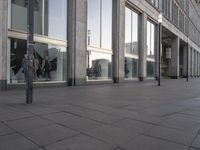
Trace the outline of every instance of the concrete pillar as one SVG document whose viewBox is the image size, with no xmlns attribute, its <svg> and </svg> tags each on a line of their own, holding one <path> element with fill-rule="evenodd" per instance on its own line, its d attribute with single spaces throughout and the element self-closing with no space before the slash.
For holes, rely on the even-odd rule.
<svg viewBox="0 0 200 150">
<path fill-rule="evenodd" d="M 87 40 L 87 0 L 68 0 L 68 39 L 68 60 L 67 58 L 68 66 L 68 85 L 72 86 L 75 85 L 85 85 L 86 83 L 86 60 Z"/>
<path fill-rule="evenodd" d="M 155 39 L 155 57 L 156 61 L 155 74 L 157 80 L 158 78 L 158 76 L 159 72 L 158 74 L 159 68 L 159 62 L 158 64 L 159 60 L 159 43 L 160 45 L 159 40 L 159 25 L 156 25 L 155 30 L 155 36 L 156 34 Z M 161 39 L 162 41 L 162 38 Z"/>
<path fill-rule="evenodd" d="M 193 77 L 193 48 L 190 48 L 190 76 Z"/>
<path fill-rule="evenodd" d="M 7 19 L 8 1 L 6 0 L 0 0 L 0 90 L 6 90 L 7 84 L 7 58 L 6 60 L 7 56 Z"/>
<path fill-rule="evenodd" d="M 183 51 L 183 77 L 187 77 L 187 72 L 189 75 L 189 70 L 187 70 L 189 65 L 188 57 L 190 48 L 189 46 L 184 46 Z"/>
<path fill-rule="evenodd" d="M 200 53 L 198 51 L 198 77 L 200 77 Z"/>
<path fill-rule="evenodd" d="M 148 14 L 144 13 L 139 16 L 139 33 L 140 31 L 139 38 L 139 80 L 141 81 L 145 80 L 145 79 L 147 75 L 147 64 L 146 60 L 147 56 L 147 15 Z"/>
<path fill-rule="evenodd" d="M 195 77 L 195 49 L 193 49 L 192 52 L 192 72 L 193 70 L 192 76 Z"/>
<path fill-rule="evenodd" d="M 197 51 L 195 49 L 195 77 L 197 77 Z"/>
<path fill-rule="evenodd" d="M 173 78 L 178 79 L 179 77 L 179 54 L 180 40 L 177 36 L 176 38 L 173 38 L 172 41 L 172 52 L 171 67 L 171 78 Z"/>
<path fill-rule="evenodd" d="M 200 53 L 198 51 L 198 77 L 200 77 Z"/>
<path fill-rule="evenodd" d="M 199 52 L 197 50 L 197 77 L 199 77 Z"/>
<path fill-rule="evenodd" d="M 113 56 L 113 79 L 114 83 L 119 83 L 119 82 L 124 80 L 124 52 L 125 34 L 125 0 L 113 0 L 113 28 L 112 32 L 113 34 L 112 38 Z"/>
<path fill-rule="evenodd" d="M 191 49 L 189 45 L 188 46 L 188 77 L 192 76 L 191 75 L 191 70 L 190 72 L 191 68 L 190 70 L 191 62 L 191 50 L 189 49 Z"/>
</svg>

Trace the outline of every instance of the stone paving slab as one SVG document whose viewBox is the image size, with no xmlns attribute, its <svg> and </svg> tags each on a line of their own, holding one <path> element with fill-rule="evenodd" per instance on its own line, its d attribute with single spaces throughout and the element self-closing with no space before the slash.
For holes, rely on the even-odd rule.
<svg viewBox="0 0 200 150">
<path fill-rule="evenodd" d="M 16 132 L 15 131 L 4 124 L 2 123 L 0 123 L 0 136 L 3 136 L 9 134 Z"/>
<path fill-rule="evenodd" d="M 112 124 L 112 125 L 120 128 L 125 129 L 134 133 L 136 133 L 141 134 L 146 132 L 152 128 L 153 128 L 154 125 L 153 124 L 143 123 L 145 122 L 140 122 L 135 120 L 125 119 L 126 120 L 121 120 Z"/>
<path fill-rule="evenodd" d="M 6 124 L 11 128 L 19 132 L 32 130 L 33 129 L 38 128 L 44 126 L 46 126 L 51 124 L 53 123 L 40 117 L 34 116 L 35 117 L 26 118 L 12 121 L 8 121 Z"/>
<path fill-rule="evenodd" d="M 135 137 L 139 135 L 136 133 L 132 133 L 124 129 L 123 129 L 109 125 L 105 125 L 107 126 L 103 126 L 86 132 L 86 134 L 96 138 L 105 142 L 111 145 L 112 146 L 119 146 L 125 143 Z"/>
<path fill-rule="evenodd" d="M 38 147 L 38 146 L 29 140 L 22 136 L 18 134 L 10 134 L 12 135 L 0 136 L 0 149 L 3 150 L 28 150 Z"/>
<path fill-rule="evenodd" d="M 115 84 L 69 87 L 43 88 L 34 89 L 34 103 L 31 105 L 24 104 L 25 100 L 24 90 L 15 90 L 0 92 L 0 150 L 79 150 L 170 150 L 200 150 L 199 142 L 200 122 L 200 80 L 192 80 L 187 83 L 183 80 L 162 80 L 162 87 L 157 87 L 155 82 L 136 82 L 124 84 Z"/>
<path fill-rule="evenodd" d="M 54 125 L 50 125 L 43 127 L 42 127 L 28 131 L 24 132 L 21 133 L 26 137 L 30 139 L 39 145 L 42 146 L 52 143 L 56 142 L 65 138 L 71 137 L 78 134 L 78 132 L 72 130 L 59 125 L 53 124 Z"/>
<path fill-rule="evenodd" d="M 27 112 L 21 111 L 17 111 L 15 112 L 11 112 L 0 114 L 0 121 L 7 121 L 16 120 L 24 118 L 27 118 L 33 116 L 33 114 Z"/>
<path fill-rule="evenodd" d="M 129 142 L 124 146 L 123 147 L 127 150 L 187 150 L 187 147 L 182 145 L 177 144 L 162 140 L 151 137 L 144 136 L 140 136 L 136 138 Z"/>
<path fill-rule="evenodd" d="M 198 135 L 192 144 L 192 147 L 200 149 L 200 135 Z"/>
<path fill-rule="evenodd" d="M 44 148 L 47 150 L 111 150 L 115 149 L 104 142 L 101 141 L 85 135 L 78 135 L 78 136 L 71 138 L 63 140 L 54 144 L 49 145 Z"/>
<path fill-rule="evenodd" d="M 165 140 L 173 142 L 179 144 L 187 146 L 190 146 L 191 142 L 192 142 L 196 135 L 197 134 L 192 134 L 187 132 L 181 131 L 175 129 L 162 127 L 158 126 L 155 126 L 155 127 L 146 133 L 144 134 L 146 135 L 154 137 Z"/>
<path fill-rule="evenodd" d="M 81 132 L 98 127 L 98 126 L 102 126 L 103 125 L 102 123 L 87 119 L 88 118 L 85 118 L 71 114 L 64 112 L 59 112 L 61 113 L 56 113 L 50 114 L 43 116 L 45 118 L 51 120 L 67 127 L 75 130 Z"/>
</svg>

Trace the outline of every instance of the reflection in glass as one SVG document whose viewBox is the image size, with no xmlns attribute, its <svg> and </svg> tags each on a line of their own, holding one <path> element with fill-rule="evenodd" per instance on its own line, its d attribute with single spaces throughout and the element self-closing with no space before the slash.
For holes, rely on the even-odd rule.
<svg viewBox="0 0 200 150">
<path fill-rule="evenodd" d="M 88 45 L 100 48 L 109 49 L 109 50 L 112 49 L 112 0 L 88 0 Z"/>
<path fill-rule="evenodd" d="M 102 27 L 101 32 L 102 36 L 101 39 L 101 45 L 102 43 L 101 47 L 107 49 L 112 49 L 112 43 L 111 45 L 112 41 L 112 0 L 102 0 Z"/>
<path fill-rule="evenodd" d="M 134 12 L 128 8 L 126 6 L 125 15 L 125 47 L 126 53 L 133 54 L 138 54 L 138 14 Z"/>
<path fill-rule="evenodd" d="M 147 22 L 147 57 L 150 58 L 155 58 L 155 25 L 152 23 L 148 21 Z"/>
<path fill-rule="evenodd" d="M 37 82 L 44 81 L 65 81 L 66 79 L 66 52 L 66 48 L 64 47 L 56 46 L 40 43 L 36 43 L 34 46 L 35 52 L 34 50 L 33 69 L 33 73 L 34 81 L 39 81 Z M 26 41 L 24 40 L 15 39 L 11 39 L 11 57 L 11 63 L 10 82 L 13 83 L 17 83 L 24 82 L 25 80 L 25 58 L 27 57 L 26 52 Z"/>
<path fill-rule="evenodd" d="M 45 32 L 45 35 L 50 37 L 53 38 L 61 39 L 66 40 L 66 36 L 67 22 L 67 0 L 45 0 L 45 14 L 44 18 L 45 24 L 44 28 Z"/>
<path fill-rule="evenodd" d="M 100 0 L 88 0 L 88 33 L 90 33 L 90 40 L 89 45 L 91 46 L 100 47 Z"/>
<path fill-rule="evenodd" d="M 147 77 L 155 77 L 155 62 L 147 61 Z"/>
<path fill-rule="evenodd" d="M 134 78 L 138 77 L 138 59 L 137 60 L 138 56 L 138 14 L 133 11 L 130 9 L 126 7 L 125 10 L 125 51 L 126 53 L 124 74 L 125 72 L 125 78 Z M 134 59 L 135 58 L 133 58 L 131 56 L 137 57 Z M 127 55 L 128 53 L 128 57 Z M 129 58 L 130 56 L 131 58 Z"/>
<path fill-rule="evenodd" d="M 131 14 L 131 10 L 130 9 L 126 7 L 125 12 L 125 49 L 127 53 L 131 53 L 131 49 L 132 45 L 131 47 L 132 37 L 130 36 L 132 36 L 131 32 L 132 30 L 131 24 L 132 25 L 131 19 L 132 21 L 131 17 L 132 15 Z"/>
<path fill-rule="evenodd" d="M 27 0 L 12 0 L 11 3 L 11 28 L 23 31 L 27 31 Z M 42 0 L 37 0 L 35 4 L 34 21 L 34 33 L 38 34 L 42 34 Z"/>
<path fill-rule="evenodd" d="M 138 59 L 126 58 L 125 59 L 125 78 L 134 78 L 138 77 Z"/>
<path fill-rule="evenodd" d="M 132 11 L 132 49 L 131 53 L 136 54 L 138 54 L 138 14 Z"/>
<path fill-rule="evenodd" d="M 98 80 L 111 79 L 112 75 L 112 58 L 111 54 L 104 53 L 91 51 L 88 51 L 87 58 L 88 62 L 87 63 L 87 74 L 88 80 Z"/>
</svg>

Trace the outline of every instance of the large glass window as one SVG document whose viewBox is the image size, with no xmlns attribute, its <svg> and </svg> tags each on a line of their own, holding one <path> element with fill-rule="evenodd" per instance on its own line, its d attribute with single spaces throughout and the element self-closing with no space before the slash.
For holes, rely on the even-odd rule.
<svg viewBox="0 0 200 150">
<path fill-rule="evenodd" d="M 102 80 L 111 79 L 112 77 L 112 56 L 113 55 L 102 52 L 88 51 L 87 58 L 87 74 L 88 80 Z"/>
<path fill-rule="evenodd" d="M 130 9 L 126 7 L 125 12 L 125 58 L 125 71 L 124 69 L 125 74 L 125 78 L 134 78 L 138 76 L 138 57 L 139 59 L 138 52 L 138 14 Z"/>
<path fill-rule="evenodd" d="M 34 22 L 34 32 L 35 34 L 39 34 L 44 36 L 48 36 L 55 39 L 59 39 L 66 40 L 67 24 L 67 0 L 35 0 Z M 27 5 L 28 1 L 26 0 L 11 0 L 11 28 L 14 29 L 21 31 L 27 32 Z"/>
<path fill-rule="evenodd" d="M 105 49 L 112 49 L 112 0 L 102 0 L 102 26 L 101 33 L 102 31 L 101 40 L 102 43 L 101 47 Z"/>
<path fill-rule="evenodd" d="M 12 0 L 11 3 L 11 28 L 27 32 L 27 0 Z M 34 32 L 37 34 L 42 34 L 42 0 L 36 0 L 35 3 L 34 20 Z"/>
<path fill-rule="evenodd" d="M 54 38 L 66 40 L 67 22 L 67 1 L 65 0 L 45 0 L 45 6 L 44 26 L 44 32 L 45 36 L 50 36 L 48 37 Z"/>
<path fill-rule="evenodd" d="M 35 82 L 54 81 L 66 81 L 66 71 L 67 67 L 66 66 L 67 62 L 66 57 L 66 48 L 64 47 L 47 44 L 39 43 L 35 43 L 34 47 L 35 51 L 34 50 L 33 69 L 33 74 L 34 80 Z M 10 83 L 20 83 L 25 81 L 26 70 L 25 69 L 25 58 L 27 57 L 26 52 L 27 49 L 26 40 L 12 39 L 10 41 Z"/>
<path fill-rule="evenodd" d="M 100 8 L 100 0 L 88 0 L 88 34 L 89 38 L 88 41 L 88 45 L 96 47 L 100 47 L 100 26 L 101 22 L 100 11 L 101 13 Z"/>
<path fill-rule="evenodd" d="M 155 77 L 155 25 L 149 21 L 147 21 L 147 77 Z"/>
<path fill-rule="evenodd" d="M 138 52 L 138 14 L 134 12 L 128 8 L 126 8 L 125 17 L 125 47 L 126 53 L 132 54 L 136 54 L 137 56 Z"/>
<path fill-rule="evenodd" d="M 155 62 L 151 61 L 147 61 L 147 77 L 155 77 Z"/>
<path fill-rule="evenodd" d="M 138 68 L 138 59 L 130 58 L 126 57 L 125 60 L 125 78 L 133 78 L 138 77 L 138 70 L 135 68 Z"/>
<path fill-rule="evenodd" d="M 90 80 L 104 80 L 111 79 L 112 77 L 112 0 L 88 0 L 88 41 L 87 62 L 87 79 Z"/>
<path fill-rule="evenodd" d="M 112 47 L 112 0 L 88 0 L 88 45 L 91 46 L 99 48 L 110 49 L 111 51 Z"/>
<path fill-rule="evenodd" d="M 148 21 L 147 22 L 147 57 L 150 58 L 155 58 L 155 25 L 152 23 Z"/>
<path fill-rule="evenodd" d="M 132 49 L 131 51 L 132 47 L 132 11 L 128 8 L 126 8 L 125 11 L 125 49 L 126 53 L 131 53 Z"/>
</svg>

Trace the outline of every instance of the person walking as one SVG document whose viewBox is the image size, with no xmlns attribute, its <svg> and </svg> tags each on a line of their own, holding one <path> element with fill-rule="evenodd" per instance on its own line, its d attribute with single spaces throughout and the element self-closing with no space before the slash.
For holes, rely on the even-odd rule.
<svg viewBox="0 0 200 150">
<path fill-rule="evenodd" d="M 46 79 L 46 81 L 49 81 L 51 79 L 50 70 L 51 68 L 48 55 L 45 55 L 45 56 L 43 60 L 42 67 L 44 71 L 44 76 Z"/>
</svg>

